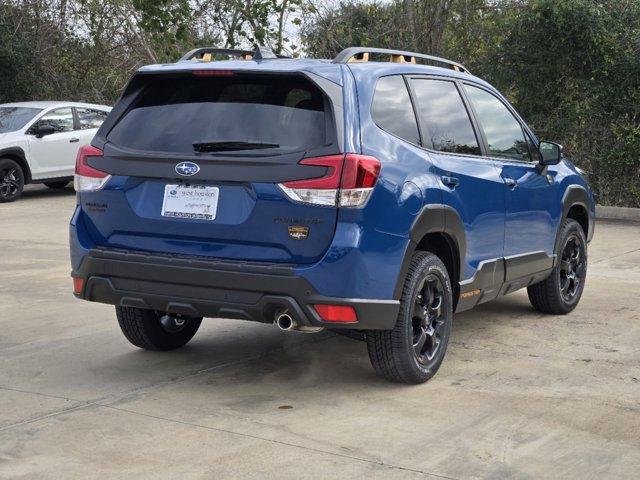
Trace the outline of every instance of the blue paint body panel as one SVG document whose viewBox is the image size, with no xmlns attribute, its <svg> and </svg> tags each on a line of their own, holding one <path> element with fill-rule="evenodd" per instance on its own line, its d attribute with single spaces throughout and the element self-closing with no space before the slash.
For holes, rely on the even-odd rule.
<svg viewBox="0 0 640 480">
<path fill-rule="evenodd" d="M 535 164 L 478 156 L 445 154 L 410 144 L 380 129 L 372 119 L 371 109 L 376 83 L 382 75 L 430 75 L 477 83 L 502 98 L 488 83 L 468 74 L 422 65 L 379 63 L 339 65 L 317 60 L 282 60 L 267 61 L 184 63 L 143 67 L 139 74 L 165 74 L 200 69 L 229 69 L 266 74 L 299 73 L 317 75 L 342 91 L 341 105 L 335 110 L 342 112 L 342 151 L 375 156 L 382 164 L 380 177 L 366 206 L 362 209 L 330 208 L 297 204 L 289 200 L 275 184 L 256 182 L 208 182 L 220 188 L 218 215 L 214 221 L 167 219 L 159 215 L 166 179 L 114 176 L 103 190 L 93 193 L 80 193 L 70 228 L 71 262 L 75 271 L 92 248 L 99 247 L 230 260 L 291 264 L 295 274 L 307 280 L 319 294 L 334 297 L 387 300 L 396 298 L 407 257 L 415 246 L 410 236 L 419 216 L 428 205 L 442 205 L 455 211 L 463 226 L 465 250 L 458 281 L 463 282 L 474 278 L 483 262 L 537 252 L 554 255 L 556 236 L 567 207 L 563 202 L 568 188 L 573 185 L 586 191 L 588 215 L 592 225 L 595 211 L 592 193 L 583 178 L 569 161 L 565 160 L 540 175 Z M 286 227 L 312 218 L 308 240 L 298 241 L 290 239 Z M 454 190 L 442 184 L 442 176 L 454 176 L 461 182 Z M 519 184 L 513 191 L 505 185 L 504 177 L 514 178 Z M 534 143 L 539 142 L 524 124 Z"/>
</svg>

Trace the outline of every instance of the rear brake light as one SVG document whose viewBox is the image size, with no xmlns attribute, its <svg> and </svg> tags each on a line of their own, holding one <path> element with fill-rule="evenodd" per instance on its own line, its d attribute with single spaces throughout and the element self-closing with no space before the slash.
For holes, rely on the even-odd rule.
<svg viewBox="0 0 640 480">
<path fill-rule="evenodd" d="M 192 72 L 194 76 L 207 77 L 225 77 L 234 76 L 236 72 L 229 70 L 196 70 Z"/>
<path fill-rule="evenodd" d="M 301 165 L 310 165 L 327 167 L 325 175 L 319 178 L 291 181 L 280 184 L 281 189 L 293 200 L 304 203 L 329 206 L 354 207 L 361 207 L 365 205 L 378 179 L 381 166 L 380 161 L 370 156 L 349 153 L 345 155 L 335 155 L 305 159 L 300 162 Z"/>
<path fill-rule="evenodd" d="M 340 192 L 339 206 L 346 207 L 361 207 L 365 205 L 369 198 L 378 179 L 381 167 L 380 161 L 374 157 L 362 155 L 350 154 L 345 155 L 345 163 L 343 168 Z"/>
<path fill-rule="evenodd" d="M 336 305 L 317 304 L 313 306 L 316 311 L 323 321 L 339 323 L 356 323 L 358 321 L 356 312 L 354 308 L 350 306 Z"/>
<path fill-rule="evenodd" d="M 91 167 L 88 163 L 88 158 L 93 157 L 103 157 L 103 151 L 90 145 L 87 145 L 80 148 L 76 160 L 74 183 L 74 187 L 77 192 L 84 192 L 97 191 L 103 188 L 111 177 L 109 174 Z"/>
<path fill-rule="evenodd" d="M 379 160 L 370 156 L 351 154 L 347 154 L 345 158 L 345 162 L 342 174 L 341 189 L 367 188 L 371 188 L 375 186 L 378 178 L 381 166 Z"/>
</svg>

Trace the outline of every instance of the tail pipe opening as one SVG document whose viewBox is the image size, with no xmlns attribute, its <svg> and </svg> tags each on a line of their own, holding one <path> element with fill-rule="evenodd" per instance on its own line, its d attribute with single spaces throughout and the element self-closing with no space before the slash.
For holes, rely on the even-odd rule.
<svg viewBox="0 0 640 480">
<path fill-rule="evenodd" d="M 278 328 L 284 331 L 289 331 L 294 330 L 297 324 L 287 310 L 281 310 L 276 313 L 274 320 L 274 322 L 278 327 Z"/>
<path fill-rule="evenodd" d="M 296 320 L 289 310 L 285 309 L 277 310 L 274 317 L 274 323 L 280 330 L 289 332 L 292 331 L 296 331 L 306 333 L 317 333 L 325 329 L 322 327 L 318 327 L 302 325 Z"/>
</svg>

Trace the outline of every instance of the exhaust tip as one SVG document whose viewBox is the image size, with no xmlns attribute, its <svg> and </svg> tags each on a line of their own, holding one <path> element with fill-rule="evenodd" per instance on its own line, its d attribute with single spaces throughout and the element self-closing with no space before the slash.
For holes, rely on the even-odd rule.
<svg viewBox="0 0 640 480">
<path fill-rule="evenodd" d="M 283 331 L 290 331 L 295 327 L 295 323 L 292 317 L 288 314 L 289 313 L 285 311 L 280 313 L 276 314 L 275 321 L 276 325 Z"/>
</svg>

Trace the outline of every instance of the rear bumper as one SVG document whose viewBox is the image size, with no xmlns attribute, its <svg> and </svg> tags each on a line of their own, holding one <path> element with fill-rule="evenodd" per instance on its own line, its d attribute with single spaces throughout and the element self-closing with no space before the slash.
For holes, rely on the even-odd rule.
<svg viewBox="0 0 640 480">
<path fill-rule="evenodd" d="M 276 311 L 286 308 L 300 325 L 333 328 L 372 329 L 393 329 L 400 306 L 398 300 L 377 300 L 328 297 L 318 294 L 306 279 L 297 275 L 291 265 L 220 261 L 196 257 L 181 257 L 134 251 L 94 248 L 87 253 L 71 276 L 84 279 L 84 290 L 77 297 L 90 301 L 116 305 L 150 309 L 192 316 L 234 318 L 269 323 L 273 321 Z M 358 323 L 342 323 L 324 322 L 312 308 L 313 304 L 351 305 L 357 312 Z"/>
</svg>

